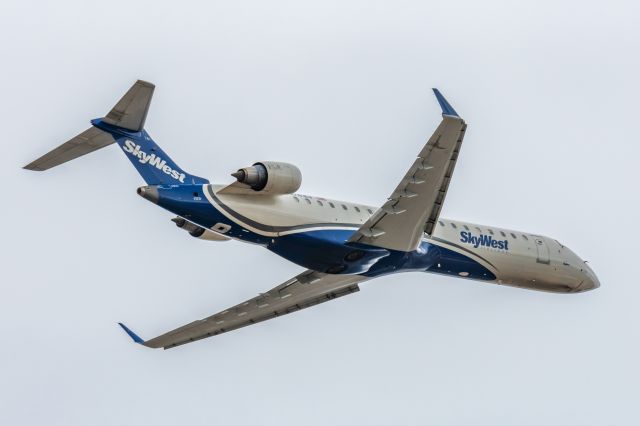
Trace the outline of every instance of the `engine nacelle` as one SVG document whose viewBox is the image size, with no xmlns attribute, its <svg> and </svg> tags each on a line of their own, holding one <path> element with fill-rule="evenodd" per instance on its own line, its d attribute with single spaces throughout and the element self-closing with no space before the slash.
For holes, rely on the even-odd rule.
<svg viewBox="0 0 640 426">
<path fill-rule="evenodd" d="M 199 226 L 193 223 L 189 222 L 183 218 L 178 216 L 178 217 L 171 219 L 178 227 L 186 231 L 193 237 L 204 240 L 215 241 L 226 241 L 230 240 L 230 238 L 221 234 L 212 231 Z"/>
<path fill-rule="evenodd" d="M 282 162 L 263 161 L 254 163 L 252 166 L 243 168 L 232 174 L 240 183 L 247 185 L 253 190 L 258 192 L 272 194 L 288 194 L 295 193 L 300 187 L 302 180 L 301 172 L 296 166 L 291 164 Z"/>
</svg>

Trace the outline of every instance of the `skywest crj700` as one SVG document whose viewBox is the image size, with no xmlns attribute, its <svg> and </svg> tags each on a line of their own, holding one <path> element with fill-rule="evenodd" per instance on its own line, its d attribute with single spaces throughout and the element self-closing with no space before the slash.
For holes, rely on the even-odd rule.
<svg viewBox="0 0 640 426">
<path fill-rule="evenodd" d="M 147 184 L 137 190 L 139 195 L 177 215 L 172 221 L 196 238 L 217 241 L 236 240 L 257 244 L 308 270 L 256 297 L 204 319 L 193 322 L 147 341 L 142 339 L 124 325 L 120 324 L 134 341 L 150 348 L 170 348 L 273 318 L 359 291 L 359 284 L 382 275 L 410 271 L 423 271 L 524 288 L 561 293 L 583 292 L 600 286 L 597 277 L 587 264 L 569 249 L 555 240 L 540 235 L 443 219 L 439 216 L 466 131 L 466 124 L 436 88 L 434 93 L 442 109 L 443 119 L 386 202 L 377 207 L 298 194 L 302 175 L 296 166 L 284 162 L 261 161 L 232 173 L 236 181 L 228 185 L 217 185 L 183 170 L 151 139 L 143 127 L 154 89 L 151 83 L 137 81 L 106 117 L 92 120 L 92 127 L 26 166 L 30 170 L 42 171 L 117 142 Z"/>
</svg>

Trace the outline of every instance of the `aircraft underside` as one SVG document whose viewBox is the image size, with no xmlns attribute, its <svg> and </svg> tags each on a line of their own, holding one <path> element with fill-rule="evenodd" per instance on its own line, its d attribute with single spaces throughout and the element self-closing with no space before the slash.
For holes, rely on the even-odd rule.
<svg viewBox="0 0 640 426">
<path fill-rule="evenodd" d="M 298 194 L 302 179 L 301 171 L 293 164 L 275 161 L 258 161 L 231 174 L 237 180 L 228 185 L 211 185 L 207 179 L 189 173 L 177 165 L 153 140 L 144 127 L 155 85 L 138 80 L 105 117 L 91 120 L 92 127 L 27 165 L 25 169 L 43 171 L 110 145 L 117 144 L 148 185 L 137 189 L 139 195 L 178 216 L 172 221 L 196 238 L 217 241 L 236 240 L 262 246 L 307 270 L 281 284 L 248 300 L 149 340 L 143 340 L 124 325 L 120 324 L 135 342 L 151 348 L 170 348 L 264 321 L 359 291 L 361 283 L 382 275 L 411 271 L 424 271 L 504 285 L 561 293 L 581 292 L 599 287 L 597 277 L 585 262 L 558 241 L 540 235 L 444 219 L 440 214 L 468 126 L 437 89 L 433 91 L 442 110 L 442 121 L 414 159 L 396 187 L 381 205 L 376 207 Z"/>
</svg>

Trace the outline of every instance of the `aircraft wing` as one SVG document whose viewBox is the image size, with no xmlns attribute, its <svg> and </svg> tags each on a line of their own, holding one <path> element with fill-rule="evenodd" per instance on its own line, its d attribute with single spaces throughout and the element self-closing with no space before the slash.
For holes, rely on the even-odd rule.
<svg viewBox="0 0 640 426">
<path fill-rule="evenodd" d="M 161 348 L 168 349 L 198 340 L 235 330 L 242 327 L 290 313 L 359 291 L 358 283 L 366 281 L 367 277 L 355 275 L 335 275 L 308 270 L 303 273 L 270 290 L 240 304 L 203 319 L 198 320 L 152 339 L 145 341 L 138 336 L 123 324 L 119 324 L 135 342 L 151 348 Z"/>
<path fill-rule="evenodd" d="M 420 243 L 424 232 L 431 235 L 438 219 L 458 156 L 466 128 L 465 123 L 437 89 L 433 89 L 436 97 L 442 109 L 442 121 L 434 133 L 423 148 L 399 184 L 387 200 L 352 236 L 349 241 L 402 251 L 414 251 Z"/>
</svg>

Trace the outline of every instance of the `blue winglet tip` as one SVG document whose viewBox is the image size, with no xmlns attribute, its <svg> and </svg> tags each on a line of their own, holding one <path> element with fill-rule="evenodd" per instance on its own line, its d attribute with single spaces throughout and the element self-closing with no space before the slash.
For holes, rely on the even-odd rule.
<svg viewBox="0 0 640 426">
<path fill-rule="evenodd" d="M 447 115 L 459 117 L 458 113 L 455 110 L 449 103 L 437 88 L 432 89 L 442 110 L 442 115 Z"/>
<path fill-rule="evenodd" d="M 125 325 L 124 324 L 119 322 L 119 326 L 131 337 L 134 342 L 140 344 L 144 344 L 145 341 L 142 339 L 131 330 Z"/>
</svg>

